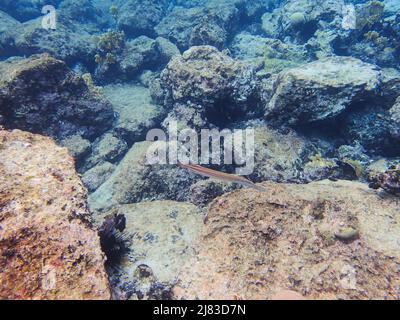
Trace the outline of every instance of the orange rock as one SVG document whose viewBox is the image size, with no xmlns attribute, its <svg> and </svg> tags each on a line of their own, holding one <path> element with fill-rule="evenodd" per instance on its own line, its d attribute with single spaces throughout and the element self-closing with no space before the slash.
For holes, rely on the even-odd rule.
<svg viewBox="0 0 400 320">
<path fill-rule="evenodd" d="M 2 130 L 0 136 L 0 299 L 110 299 L 110 291 L 107 277 L 104 267 L 104 258 L 96 231 L 92 229 L 86 204 L 86 191 L 74 169 L 73 159 L 68 155 L 68 150 L 59 147 L 49 138 L 16 130 L 10 132 Z"/>
<path fill-rule="evenodd" d="M 326 180 L 303 185 L 266 182 L 262 184 L 267 192 L 259 192 L 248 189 L 234 191 L 214 200 L 210 205 L 202 235 L 195 249 L 199 253 L 183 265 L 174 291 L 174 299 L 206 299 L 211 300 L 240 298 L 244 300 L 297 299 L 303 298 L 297 293 L 304 293 L 305 299 L 398 299 L 400 283 L 399 271 L 400 263 L 400 204 L 397 197 L 384 196 L 375 190 L 369 189 L 367 184 L 349 181 L 330 181 Z M 344 241 L 336 237 L 337 231 L 347 227 L 356 229 L 359 236 Z"/>
</svg>

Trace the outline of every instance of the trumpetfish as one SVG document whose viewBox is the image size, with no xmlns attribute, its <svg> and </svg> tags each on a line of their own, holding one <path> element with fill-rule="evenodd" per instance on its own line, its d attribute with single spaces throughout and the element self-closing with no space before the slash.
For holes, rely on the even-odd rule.
<svg viewBox="0 0 400 320">
<path fill-rule="evenodd" d="M 199 175 L 214 179 L 220 180 L 231 183 L 235 183 L 251 188 L 255 189 L 261 192 L 265 192 L 267 190 L 262 187 L 257 185 L 251 181 L 244 177 L 226 173 L 206 168 L 199 165 L 191 164 L 185 164 L 179 163 L 179 166 L 192 172 Z"/>
</svg>

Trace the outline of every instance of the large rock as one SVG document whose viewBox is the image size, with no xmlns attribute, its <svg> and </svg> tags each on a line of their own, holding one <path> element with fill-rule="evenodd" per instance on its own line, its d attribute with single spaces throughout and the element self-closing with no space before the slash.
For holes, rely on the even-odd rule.
<svg viewBox="0 0 400 320">
<path fill-rule="evenodd" d="M 307 62 L 310 60 L 309 54 L 304 45 L 294 45 L 289 43 L 285 43 L 277 39 L 265 38 L 247 33 L 240 33 L 235 36 L 230 46 L 234 58 L 244 60 L 252 64 L 257 68 L 258 74 L 263 75 L 273 73 L 277 73 L 285 69 L 294 67 Z"/>
<path fill-rule="evenodd" d="M 21 23 L 10 16 L 6 13 L 2 11 L 0 11 L 0 57 L 6 57 L 10 55 L 9 50 L 14 40 L 13 36 L 12 35 L 11 36 L 9 31 L 21 28 Z M 11 51 L 11 55 L 15 52 Z"/>
<path fill-rule="evenodd" d="M 185 104 L 192 103 L 197 104 L 204 107 L 208 113 L 208 117 L 211 122 L 223 119 L 228 114 L 239 117 L 238 114 L 243 115 L 255 108 L 254 101 L 257 94 L 257 83 L 253 69 L 242 62 L 233 59 L 224 53 L 220 52 L 215 48 L 210 46 L 200 46 L 196 47 L 192 47 L 181 55 L 173 58 L 161 74 L 161 84 L 165 91 L 167 104 L 181 103 Z"/>
<path fill-rule="evenodd" d="M 114 131 L 117 133 L 130 144 L 143 140 L 146 136 L 148 130 L 155 128 L 162 117 L 164 113 L 163 108 L 152 103 L 149 89 L 142 86 L 134 84 L 119 84 L 117 85 L 108 85 L 103 88 L 104 93 L 112 105 L 114 110 L 118 115 L 116 124 L 114 126 Z"/>
<path fill-rule="evenodd" d="M 5 32 L 8 30 L 21 26 L 21 23 L 17 20 L 12 17 L 5 12 L 1 11 L 0 12 L 0 36 Z"/>
<path fill-rule="evenodd" d="M 306 185 L 297 185 L 265 183 L 266 193 L 249 190 L 235 192 L 216 199 L 211 205 L 202 236 L 197 247 L 198 255 L 188 261 L 179 277 L 180 281 L 173 291 L 175 299 L 269 299 L 281 290 L 293 290 L 310 299 L 397 299 L 399 294 L 400 238 L 399 205 L 397 198 L 382 196 L 361 183 L 340 181 L 325 181 Z"/>
<path fill-rule="evenodd" d="M 174 43 L 182 50 L 186 50 L 192 45 L 214 45 L 222 47 L 227 39 L 227 33 L 231 32 L 235 27 L 239 19 L 241 10 L 240 5 L 231 1 L 219 1 L 208 1 L 205 5 L 189 8 L 177 6 L 154 28 L 157 34 L 168 39 Z"/>
<path fill-rule="evenodd" d="M 170 201 L 156 201 L 118 206 L 112 213 L 125 215 L 126 219 L 125 237 L 129 239 L 128 253 L 123 256 L 119 264 L 110 273 L 110 282 L 124 298 L 137 299 L 170 299 L 170 288 L 176 283 L 177 276 L 185 262 L 196 254 L 191 245 L 198 239 L 203 223 L 203 217 L 194 205 L 186 203 Z"/>
<path fill-rule="evenodd" d="M 150 0 L 128 0 L 130 1 L 125 1 L 119 10 L 118 23 L 118 27 L 122 30 L 124 30 L 126 34 L 132 37 L 143 35 L 151 36 L 154 35 L 154 28 L 161 20 L 166 12 L 168 4 L 165 0 L 160 1 Z"/>
<path fill-rule="evenodd" d="M 156 200 L 167 199 L 181 201 L 188 199 L 190 190 L 189 189 L 190 185 L 200 179 L 198 176 L 189 175 L 186 170 L 180 168 L 176 165 L 148 165 L 146 159 L 151 142 L 136 142 L 118 165 L 112 174 L 95 192 L 90 195 L 88 200 L 91 211 L 101 212 L 106 211 L 117 205 L 134 203 L 146 200 Z"/>
<path fill-rule="evenodd" d="M 165 64 L 165 58 L 161 56 L 160 49 L 158 42 L 146 36 L 141 36 L 132 40 L 125 41 L 125 33 L 110 31 L 100 36 L 98 46 L 98 53 L 96 59 L 97 66 L 95 72 L 95 76 L 98 81 L 106 84 L 116 82 L 116 80 L 122 80 L 126 81 L 135 79 L 144 69 L 157 69 Z"/>
<path fill-rule="evenodd" d="M 18 28 L 9 28 L 0 38 L 0 47 L 4 48 L 4 52 L 0 52 L 3 59 L 12 56 L 28 56 L 35 54 L 48 53 L 56 58 L 64 61 L 71 65 L 79 62 L 91 67 L 93 63 L 96 50 L 95 41 L 94 30 L 85 28 L 84 25 L 70 21 L 67 17 L 59 16 L 57 22 L 57 26 L 56 30 L 47 30 L 42 27 L 42 18 L 31 20 L 19 25 Z"/>
<path fill-rule="evenodd" d="M 71 71 L 64 62 L 55 59 L 46 54 L 13 61 L 0 63 L 0 123 L 7 128 L 17 128 L 32 132 L 45 134 L 61 140 L 67 136 L 78 134 L 86 138 L 92 139 L 108 129 L 112 125 L 114 118 L 111 105 L 100 95 L 90 90 L 83 79 Z"/>
<path fill-rule="evenodd" d="M 380 72 L 379 97 L 359 103 L 338 119 L 338 125 L 342 128 L 341 132 L 344 137 L 349 143 L 353 143 L 357 141 L 367 150 L 371 153 L 392 157 L 400 155 L 400 127 L 398 119 L 396 101 L 400 91 L 400 73 L 394 69 L 382 69 Z"/>
<path fill-rule="evenodd" d="M 17 130 L 10 132 L 2 130 L 0 134 L 0 262 L 1 276 L 0 299 L 110 299 L 110 292 L 104 266 L 105 259 L 101 251 L 99 238 L 91 226 L 89 213 L 86 204 L 86 191 L 75 172 L 73 159 L 68 155 L 68 149 L 57 147 L 51 139 Z"/>
<path fill-rule="evenodd" d="M 266 118 L 272 122 L 279 124 L 297 125 L 328 119 L 336 116 L 344 111 L 351 105 L 358 102 L 365 101 L 377 95 L 378 87 L 380 83 L 380 72 L 375 66 L 350 57 L 332 57 L 307 64 L 300 67 L 287 70 L 280 73 L 274 85 L 274 93 L 266 108 Z"/>
<path fill-rule="evenodd" d="M 388 111 L 384 108 L 384 104 L 378 101 L 361 109 L 356 109 L 341 117 L 340 122 L 343 126 L 341 132 L 350 144 L 357 141 L 370 153 L 380 155 L 391 157 L 395 157 L 400 155 L 400 124 L 395 120 L 396 116 L 393 108 Z"/>
<path fill-rule="evenodd" d="M 114 163 L 119 161 L 125 155 L 128 150 L 128 147 L 126 142 L 112 133 L 107 133 L 94 141 L 92 147 L 92 151 L 85 161 L 84 165 L 84 169 L 88 169 L 93 167 L 100 163 L 105 162 L 109 162 Z"/>
<path fill-rule="evenodd" d="M 255 137 L 255 156 L 254 160 L 255 164 L 254 171 L 249 177 L 254 181 L 259 182 L 268 180 L 278 182 L 301 182 L 304 178 L 304 167 L 310 156 L 315 154 L 315 147 L 304 138 L 291 131 L 285 134 L 280 133 L 266 126 L 259 125 L 254 127 Z M 327 176 L 322 176 L 316 179 L 323 179 Z"/>
<path fill-rule="evenodd" d="M 343 13 L 344 0 L 289 0 L 282 6 L 271 12 L 265 13 L 262 18 L 262 28 L 266 35 L 273 38 L 288 39 L 295 43 L 305 43 L 312 37 L 317 30 L 323 30 L 332 25 L 335 27 L 341 27 L 341 23 L 343 18 L 342 11 Z"/>
</svg>

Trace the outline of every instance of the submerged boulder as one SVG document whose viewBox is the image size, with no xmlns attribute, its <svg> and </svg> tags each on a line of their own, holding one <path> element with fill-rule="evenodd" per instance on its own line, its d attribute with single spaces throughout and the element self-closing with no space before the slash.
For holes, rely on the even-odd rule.
<svg viewBox="0 0 400 320">
<path fill-rule="evenodd" d="M 117 166 L 112 174 L 95 192 L 90 195 L 88 200 L 91 211 L 96 212 L 102 212 L 107 211 L 117 205 L 134 203 L 146 200 L 160 200 L 169 199 L 179 201 L 183 201 L 189 198 L 190 185 L 201 179 L 197 176 L 188 175 L 186 170 L 180 168 L 176 165 L 148 165 L 146 159 L 151 142 L 136 142 Z"/>
<path fill-rule="evenodd" d="M 146 87 L 135 84 L 117 84 L 105 86 L 103 89 L 104 94 L 111 103 L 114 111 L 117 115 L 117 121 L 113 127 L 113 131 L 124 139 L 130 145 L 145 138 L 148 130 L 155 128 L 164 113 L 163 107 L 154 104 L 151 98 L 150 91 Z"/>
<path fill-rule="evenodd" d="M 86 191 L 74 169 L 74 160 L 68 154 L 67 149 L 59 147 L 49 138 L 16 130 L 10 132 L 4 130 L 0 132 L 0 262 L 1 276 L 0 299 L 110 299 L 110 292 L 104 266 L 104 257 L 100 248 L 100 242 L 96 232 L 91 226 L 90 216 L 86 204 Z"/>
<path fill-rule="evenodd" d="M 155 29 L 158 35 L 167 38 L 178 46 L 181 50 L 185 50 L 194 45 L 213 45 L 222 48 L 227 40 L 228 34 L 237 26 L 243 6 L 232 1 L 220 0 L 215 1 L 209 1 L 202 6 L 187 8 L 179 6 L 174 7 L 172 11 L 157 25 Z"/>
<path fill-rule="evenodd" d="M 222 120 L 228 115 L 239 118 L 248 112 L 254 111 L 257 92 L 257 81 L 253 69 L 244 63 L 233 59 L 226 54 L 219 51 L 214 47 L 208 46 L 200 46 L 196 47 L 192 47 L 181 55 L 173 58 L 161 74 L 161 85 L 165 93 L 165 103 L 171 107 L 174 103 L 191 104 L 197 104 L 206 110 L 208 118 L 210 122 Z"/>
<path fill-rule="evenodd" d="M 143 71 L 147 69 L 156 69 L 163 66 L 168 62 L 166 58 L 163 46 L 160 46 L 160 42 L 152 39 L 146 36 L 141 36 L 132 40 L 125 41 L 125 36 L 123 32 L 108 31 L 108 32 L 100 36 L 97 46 L 97 53 L 94 58 L 97 64 L 95 72 L 95 77 L 98 82 L 106 84 L 115 82 L 119 80 L 129 81 L 135 79 Z"/>
<path fill-rule="evenodd" d="M 309 54 L 304 46 L 285 43 L 277 39 L 266 38 L 245 33 L 239 33 L 233 40 L 230 47 L 234 58 L 243 60 L 254 65 L 257 69 L 259 75 L 271 74 L 276 73 L 288 68 L 292 68 L 309 61 L 310 59 Z"/>
<path fill-rule="evenodd" d="M 255 164 L 254 171 L 249 177 L 256 182 L 266 181 L 266 180 L 278 182 L 301 182 L 303 178 L 303 168 L 309 157 L 315 153 L 315 147 L 304 138 L 291 131 L 283 134 L 266 126 L 259 125 L 252 127 L 255 131 L 255 156 L 254 160 Z M 322 179 L 327 177 L 319 177 Z"/>
<path fill-rule="evenodd" d="M 286 124 L 293 125 L 304 124 L 327 119 L 337 116 L 353 104 L 378 96 L 378 87 L 380 83 L 380 70 L 375 66 L 350 57 L 331 57 L 307 64 L 300 67 L 287 70 L 280 73 L 274 85 L 274 93 L 266 108 L 266 119 L 276 124 Z"/>
<path fill-rule="evenodd" d="M 153 36 L 155 32 L 154 28 L 161 20 L 166 12 L 168 5 L 166 0 L 158 1 L 160 0 L 129 0 L 124 2 L 119 10 L 118 19 L 118 27 L 125 32 L 128 36 L 133 37 L 142 35 Z"/>
<path fill-rule="evenodd" d="M 128 251 L 110 272 L 110 281 L 113 287 L 121 297 L 135 300 L 140 299 L 171 299 L 171 288 L 175 285 L 177 277 L 182 267 L 187 260 L 196 254 L 191 245 L 198 239 L 203 223 L 203 217 L 197 208 L 193 205 L 188 203 L 169 201 L 156 201 L 117 206 L 111 213 L 126 216 L 126 227 L 124 231 L 124 235 L 128 243 L 127 247 Z"/>
<path fill-rule="evenodd" d="M 0 46 L 3 46 L 5 50 L 0 53 L 2 58 L 7 58 L 11 56 L 29 56 L 33 54 L 37 54 L 46 53 L 50 54 L 56 58 L 66 62 L 70 65 L 79 62 L 89 66 L 93 64 L 95 52 L 95 37 L 91 34 L 93 30 L 87 30 L 80 24 L 71 23 L 68 18 L 60 17 L 57 21 L 57 28 L 54 30 L 47 30 L 42 27 L 42 18 L 31 20 L 19 25 L 18 28 L 9 28 L 0 39 Z"/>
<path fill-rule="evenodd" d="M 304 43 L 314 36 L 316 31 L 326 29 L 331 25 L 338 26 L 341 21 L 344 2 L 343 0 L 289 0 L 284 3 L 284 5 L 276 9 L 272 12 L 265 13 L 262 18 L 262 27 L 265 34 L 273 38 L 288 39 L 295 43 Z"/>
<path fill-rule="evenodd" d="M 90 90 L 83 79 L 68 68 L 64 62 L 55 59 L 46 54 L 31 56 L 30 58 L 0 63 L 0 124 L 10 129 L 15 128 L 26 130 L 31 132 L 44 134 L 60 140 L 72 135 L 78 134 L 85 138 L 92 139 L 104 132 L 113 124 L 114 117 L 110 103 L 100 95 Z"/>
<path fill-rule="evenodd" d="M 384 197 L 364 184 L 345 181 L 323 181 L 306 185 L 264 183 L 265 193 L 249 190 L 236 191 L 215 200 L 210 207 L 201 239 L 196 247 L 198 255 L 188 260 L 179 277 L 179 281 L 173 290 L 174 299 L 269 299 L 283 290 L 292 290 L 309 299 L 398 299 L 400 255 L 400 238 L 399 205 L 397 198 Z"/>
</svg>

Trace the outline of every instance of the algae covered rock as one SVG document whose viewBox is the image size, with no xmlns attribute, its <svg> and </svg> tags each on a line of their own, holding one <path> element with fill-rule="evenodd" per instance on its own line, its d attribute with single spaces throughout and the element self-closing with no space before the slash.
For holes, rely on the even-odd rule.
<svg viewBox="0 0 400 320">
<path fill-rule="evenodd" d="M 22 59 L 12 62 L 0 62 L 0 106 L 1 124 L 7 128 L 17 128 L 32 132 L 45 134 L 60 140 L 72 135 L 78 134 L 86 139 L 92 139 L 104 132 L 112 125 L 114 118 L 110 103 L 101 96 L 90 90 L 83 79 L 68 68 L 64 62 L 55 59 L 46 54 L 32 56 L 27 59 Z"/>
<path fill-rule="evenodd" d="M 116 80 L 132 80 L 139 75 L 142 70 L 152 68 L 157 68 L 160 63 L 160 54 L 156 41 L 146 36 L 141 36 L 131 40 L 126 40 L 125 36 L 123 32 L 108 31 L 100 37 L 97 47 L 99 53 L 95 57 L 97 65 L 95 72 L 95 78 L 100 82 L 106 84 L 116 82 Z M 103 39 L 106 39 L 106 47 L 102 47 Z"/>
<path fill-rule="evenodd" d="M 102 184 L 106 181 L 115 169 L 116 165 L 113 164 L 109 162 L 101 162 L 92 168 L 84 172 L 82 176 L 82 181 L 89 192 L 93 192 Z"/>
<path fill-rule="evenodd" d="M 331 26 L 339 27 L 340 23 L 337 22 L 344 16 L 342 15 L 344 4 L 344 0 L 289 0 L 272 12 L 265 13 L 262 18 L 262 28 L 265 34 L 270 37 L 282 39 L 288 39 L 294 43 L 305 43 L 314 36 L 317 31 L 326 30 Z"/>
<path fill-rule="evenodd" d="M 6 36 L 0 38 L 0 45 L 5 48 L 4 52 L 1 52 L 1 56 L 6 58 L 14 55 L 25 56 L 29 56 L 33 54 L 38 54 L 47 53 L 70 64 L 81 62 L 88 66 L 92 63 L 95 52 L 95 38 L 90 29 L 88 31 L 85 26 L 71 22 L 69 19 L 59 15 L 57 22 L 57 28 L 54 30 L 47 30 L 42 27 L 42 17 L 28 21 L 15 28 L 9 28 L 6 33 Z"/>
<path fill-rule="evenodd" d="M 175 44 L 182 50 L 186 50 L 193 45 L 214 45 L 222 47 L 227 39 L 227 34 L 235 28 L 236 24 L 239 20 L 241 11 L 244 7 L 239 4 L 232 1 L 225 1 L 218 0 L 216 1 L 209 1 L 202 6 L 198 6 L 187 8 L 180 6 L 176 6 L 155 28 L 157 35 L 167 38 Z"/>
<path fill-rule="evenodd" d="M 218 118 L 223 117 L 223 114 L 236 113 L 243 115 L 255 108 L 254 101 L 257 91 L 257 82 L 253 69 L 242 62 L 233 59 L 227 55 L 210 46 L 200 46 L 196 47 L 192 47 L 181 55 L 173 58 L 161 74 L 161 85 L 165 93 L 165 102 L 169 105 L 176 103 L 181 103 L 186 104 L 190 102 L 202 106 L 209 112 L 209 119 L 212 123 L 212 118 Z"/>
<path fill-rule="evenodd" d="M 265 38 L 259 36 L 255 36 L 247 33 L 241 33 L 236 35 L 230 46 L 230 50 L 232 51 L 233 57 L 246 61 L 254 65 L 258 72 L 257 74 L 262 75 L 276 73 L 288 68 L 292 68 L 304 63 L 308 62 L 310 58 L 305 46 L 285 43 L 277 39 Z"/>
<path fill-rule="evenodd" d="M 72 135 L 63 140 L 62 140 L 60 144 L 68 149 L 70 153 L 76 160 L 79 163 L 90 153 L 91 149 L 91 144 L 89 140 L 84 139 L 79 135 Z"/>
<path fill-rule="evenodd" d="M 175 299 L 270 299 L 282 290 L 292 290 L 309 299 L 398 299 L 400 257 L 399 252 L 400 229 L 399 218 L 399 203 L 395 197 L 382 197 L 375 191 L 360 183 L 344 181 L 323 181 L 305 185 L 265 183 L 266 193 L 249 190 L 236 191 L 216 199 L 210 206 L 201 239 L 195 247 L 199 254 L 187 262 L 173 291 Z"/>
<path fill-rule="evenodd" d="M 130 144 L 144 139 L 148 130 L 153 129 L 164 113 L 164 109 L 160 106 L 154 104 L 151 98 L 149 89 L 140 85 L 132 84 L 119 84 L 115 85 L 108 85 L 103 88 L 104 94 L 111 103 L 114 111 L 117 115 L 117 120 L 113 130 L 126 141 Z"/>
<path fill-rule="evenodd" d="M 349 57 L 332 57 L 307 64 L 300 67 L 287 70 L 280 73 L 274 85 L 274 93 L 266 108 L 266 118 L 278 124 L 287 124 L 291 125 L 302 124 L 328 119 L 336 116 L 343 112 L 352 104 L 377 96 L 377 90 L 380 83 L 380 71 L 373 65 L 364 63 L 360 60 Z"/>
<path fill-rule="evenodd" d="M 398 97 L 396 101 L 392 108 L 389 111 L 390 116 L 392 120 L 400 125 L 400 96 Z"/>
<path fill-rule="evenodd" d="M 130 1 L 125 1 L 119 9 L 118 19 L 118 27 L 128 35 L 132 37 L 143 35 L 151 36 L 154 35 L 154 28 L 161 20 L 166 12 L 168 5 L 167 1 L 163 0 L 162 1 L 148 0 L 128 0 Z"/>
<path fill-rule="evenodd" d="M 104 257 L 101 251 L 99 238 L 91 226 L 90 217 L 86 204 L 86 191 L 75 172 L 73 160 L 66 148 L 57 147 L 51 139 L 17 130 L 9 132 L 2 130 L 0 134 L 0 260 L 1 278 L 0 299 L 110 299 L 110 291 L 104 267 Z"/>
<path fill-rule="evenodd" d="M 279 182 L 284 182 L 295 181 L 300 182 L 302 178 L 303 167 L 305 163 L 312 154 L 314 149 L 312 145 L 302 137 L 291 131 L 285 134 L 279 132 L 266 126 L 255 126 L 255 164 L 254 173 L 250 176 L 253 181 L 261 182 L 267 180 Z M 319 177 L 323 179 L 327 177 Z"/>
<path fill-rule="evenodd" d="M 400 169 L 399 165 L 394 165 L 384 172 L 371 172 L 369 177 L 370 187 L 374 189 L 378 189 L 381 188 L 387 192 L 394 195 L 400 196 Z"/>
<path fill-rule="evenodd" d="M 110 273 L 110 280 L 114 288 L 124 297 L 136 300 L 151 299 L 171 299 L 170 289 L 176 282 L 177 276 L 186 261 L 196 254 L 191 245 L 198 239 L 203 223 L 203 218 L 198 209 L 193 205 L 188 203 L 169 201 L 156 201 L 118 206 L 112 213 L 119 215 L 123 214 L 126 218 L 125 238 L 129 239 L 128 252 L 121 259 L 120 263 Z"/>
<path fill-rule="evenodd" d="M 148 165 L 146 157 L 152 142 L 136 142 L 117 166 L 112 174 L 95 192 L 90 195 L 88 200 L 90 208 L 93 212 L 103 212 L 108 210 L 117 205 L 124 204 L 134 203 L 145 200 L 158 200 L 171 199 L 179 201 L 183 201 L 188 198 L 190 185 L 201 179 L 197 176 L 188 175 L 187 171 L 176 165 Z"/>
<path fill-rule="evenodd" d="M 114 163 L 121 159 L 127 151 L 128 149 L 127 143 L 123 140 L 116 136 L 111 133 L 107 133 L 94 141 L 92 147 L 92 152 L 89 157 L 85 161 L 85 167 L 90 168 L 103 161 Z"/>
</svg>

